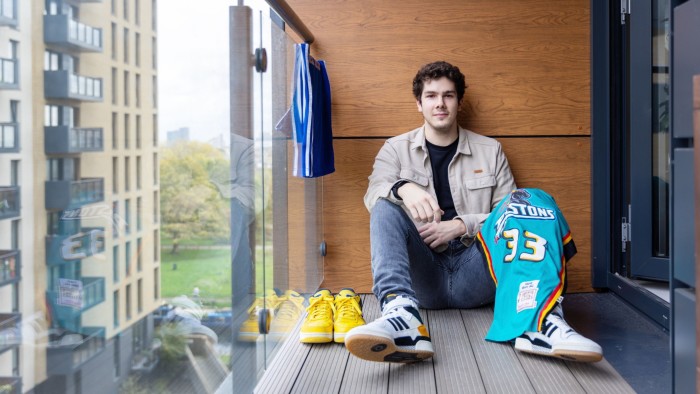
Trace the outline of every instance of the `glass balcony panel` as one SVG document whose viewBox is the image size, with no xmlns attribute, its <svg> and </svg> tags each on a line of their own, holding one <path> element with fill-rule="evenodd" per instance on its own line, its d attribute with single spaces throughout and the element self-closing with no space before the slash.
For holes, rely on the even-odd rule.
<svg viewBox="0 0 700 394">
<path fill-rule="evenodd" d="M 85 205 L 100 202 L 104 200 L 104 182 L 103 178 L 86 178 L 76 181 L 67 181 L 63 180 L 55 181 L 46 181 L 46 190 L 45 203 L 46 209 L 53 210 L 61 210 L 77 208 L 81 207 Z"/>
<path fill-rule="evenodd" d="M 0 250 L 0 286 L 18 282 L 21 278 L 21 268 L 20 251 L 16 250 Z"/>
<path fill-rule="evenodd" d="M 0 153 L 19 152 L 19 123 L 0 123 Z"/>
<path fill-rule="evenodd" d="M 56 126 L 54 127 L 45 127 L 45 152 L 48 154 L 62 154 L 92 152 L 99 152 L 103 151 L 102 138 L 103 128 L 71 128 L 67 126 Z"/>
<path fill-rule="evenodd" d="M 63 375 L 72 374 L 87 362 L 103 351 L 105 347 L 105 330 L 101 327 L 84 327 L 78 331 L 81 333 L 68 330 L 61 330 L 51 335 L 47 353 L 47 368 L 50 375 Z"/>
<path fill-rule="evenodd" d="M 20 190 L 18 186 L 0 186 L 0 220 L 18 217 L 20 214 Z"/>
<path fill-rule="evenodd" d="M 44 71 L 45 80 L 44 89 L 45 97 L 53 99 L 62 99 L 86 101 L 102 101 L 102 97 L 101 86 L 102 82 L 100 78 L 87 77 L 71 73 L 66 70 L 58 70 L 54 71 Z M 87 83 L 99 87 L 92 89 L 89 93 L 86 87 Z"/>
<path fill-rule="evenodd" d="M 102 52 L 102 34 L 101 29 L 89 26 L 73 19 L 68 15 L 44 15 L 44 40 L 47 44 L 51 44 L 65 49 L 79 51 L 98 52 Z"/>
</svg>

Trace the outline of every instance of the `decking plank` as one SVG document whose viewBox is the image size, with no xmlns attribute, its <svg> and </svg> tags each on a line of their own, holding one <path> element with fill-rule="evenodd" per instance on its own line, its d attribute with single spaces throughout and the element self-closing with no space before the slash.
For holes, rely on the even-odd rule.
<svg viewBox="0 0 700 394">
<path fill-rule="evenodd" d="M 596 363 L 583 363 L 566 361 L 566 363 L 585 391 L 589 393 L 619 393 L 623 394 L 628 393 L 635 393 L 635 391 L 606 360 L 604 359 Z"/>
<path fill-rule="evenodd" d="M 372 394 L 387 393 L 389 381 L 389 364 L 367 361 L 350 355 L 348 361 L 340 389 L 340 394 L 352 394 L 357 393 Z M 379 304 L 375 296 L 370 294 L 361 295 L 363 302 L 363 317 L 368 323 L 381 316 Z"/>
<path fill-rule="evenodd" d="M 494 343 L 483 340 L 493 319 L 493 309 L 489 306 L 481 308 L 466 310 L 461 310 L 461 316 L 470 337 L 474 339 L 471 343 L 484 384 L 487 393 L 502 393 L 506 394 L 517 393 L 534 393 L 535 391 L 511 344 Z"/>
<path fill-rule="evenodd" d="M 536 392 L 544 394 L 574 393 L 585 393 L 584 389 L 568 367 L 564 360 L 548 357 L 546 357 L 515 351 L 515 353 L 519 360 Z"/>
<path fill-rule="evenodd" d="M 431 336 L 435 350 L 434 362 L 436 386 L 439 393 L 486 393 L 473 350 L 469 335 L 462 320 L 460 310 L 432 310 L 428 312 L 430 322 Z M 480 337 L 475 340 L 482 340 Z"/>
<path fill-rule="evenodd" d="M 392 393 L 403 394 L 411 392 L 416 393 L 437 393 L 434 370 L 433 359 L 423 360 L 423 361 L 409 364 L 391 363 L 389 374 L 389 388 L 388 393 Z M 430 333 L 430 320 L 426 310 L 421 309 L 420 313 L 425 325 Z"/>
</svg>

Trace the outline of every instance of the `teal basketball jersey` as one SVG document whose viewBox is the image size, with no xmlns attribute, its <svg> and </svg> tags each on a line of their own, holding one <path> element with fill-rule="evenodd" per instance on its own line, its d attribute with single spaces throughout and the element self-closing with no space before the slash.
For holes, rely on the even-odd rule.
<svg viewBox="0 0 700 394">
<path fill-rule="evenodd" d="M 489 341 L 509 341 L 528 331 L 538 331 L 547 313 L 553 309 L 564 290 L 566 277 L 565 263 L 577 252 L 566 220 L 551 196 L 539 189 L 516 189 L 504 198 L 486 219 L 477 237 L 496 287 L 494 319 L 486 337 Z"/>
</svg>

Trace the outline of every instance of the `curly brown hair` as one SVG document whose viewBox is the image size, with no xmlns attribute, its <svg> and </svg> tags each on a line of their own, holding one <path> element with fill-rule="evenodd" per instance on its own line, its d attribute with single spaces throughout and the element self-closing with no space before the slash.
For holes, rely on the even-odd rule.
<svg viewBox="0 0 700 394">
<path fill-rule="evenodd" d="M 418 72 L 413 80 L 413 93 L 416 99 L 420 102 L 424 84 L 425 82 L 446 77 L 454 83 L 458 99 L 461 103 L 466 87 L 465 76 L 461 72 L 458 67 L 452 65 L 444 61 L 438 61 L 424 65 Z"/>
</svg>

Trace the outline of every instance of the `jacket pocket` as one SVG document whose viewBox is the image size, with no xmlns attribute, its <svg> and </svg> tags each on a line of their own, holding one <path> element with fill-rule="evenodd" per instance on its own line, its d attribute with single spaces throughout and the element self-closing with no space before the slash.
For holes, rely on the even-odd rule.
<svg viewBox="0 0 700 394">
<path fill-rule="evenodd" d="M 487 175 L 476 178 L 469 179 L 465 181 L 466 188 L 470 190 L 474 190 L 492 187 L 496 186 L 497 182 L 495 176 L 491 174 L 487 174 Z"/>
<path fill-rule="evenodd" d="M 429 185 L 429 181 L 428 177 L 424 174 L 415 170 L 409 169 L 402 169 L 400 172 L 400 179 L 404 179 L 412 182 L 424 187 L 426 187 Z"/>
</svg>

